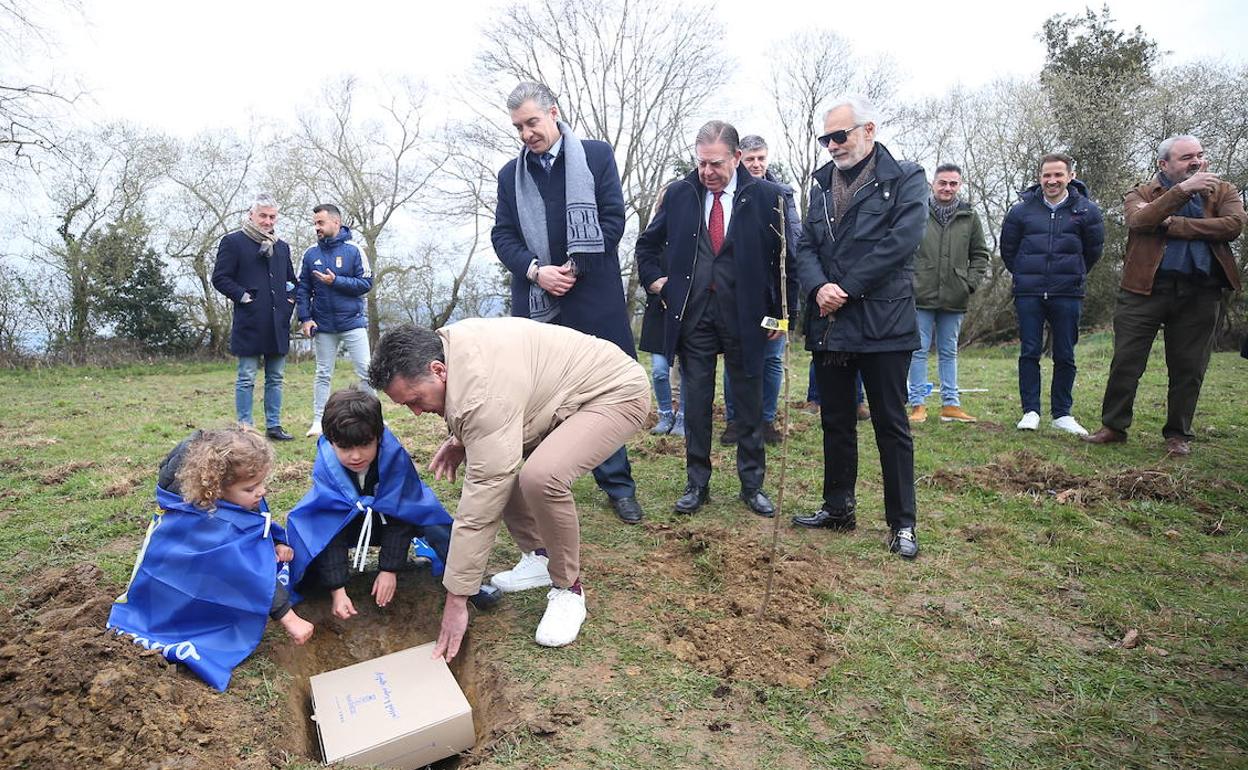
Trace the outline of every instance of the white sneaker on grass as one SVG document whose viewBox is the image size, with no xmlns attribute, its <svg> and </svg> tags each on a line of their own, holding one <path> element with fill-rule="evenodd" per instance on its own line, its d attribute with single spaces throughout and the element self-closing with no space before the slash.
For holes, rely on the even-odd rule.
<svg viewBox="0 0 1248 770">
<path fill-rule="evenodd" d="M 561 647 L 572 643 L 577 637 L 587 614 L 584 595 L 568 589 L 552 588 L 548 593 L 548 605 L 535 634 L 535 641 L 540 645 L 548 647 Z"/>
<path fill-rule="evenodd" d="M 306 437 L 318 437 L 322 435 L 322 424 L 320 420 L 314 420 L 305 434 Z"/>
<path fill-rule="evenodd" d="M 1088 431 L 1076 421 L 1072 415 L 1067 415 L 1054 419 L 1051 424 L 1053 428 L 1078 436 L 1084 436 L 1088 435 Z"/>
<path fill-rule="evenodd" d="M 531 552 L 524 552 L 516 566 L 509 570 L 495 574 L 491 579 L 492 585 L 504 592 L 514 592 L 552 585 L 548 570 L 548 557 Z"/>
<path fill-rule="evenodd" d="M 1018 430 L 1036 431 L 1039 425 L 1040 417 L 1038 413 L 1033 411 L 1027 411 L 1022 417 L 1016 426 Z"/>
</svg>

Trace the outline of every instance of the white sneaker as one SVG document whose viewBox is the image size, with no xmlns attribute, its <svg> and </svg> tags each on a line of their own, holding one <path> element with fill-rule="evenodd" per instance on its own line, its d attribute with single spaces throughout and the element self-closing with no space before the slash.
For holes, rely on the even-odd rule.
<svg viewBox="0 0 1248 770">
<path fill-rule="evenodd" d="M 318 437 L 322 435 L 322 425 L 320 420 L 314 420 L 305 435 L 307 437 Z"/>
<path fill-rule="evenodd" d="M 495 574 L 491 579 L 492 585 L 504 592 L 514 592 L 552 585 L 548 570 L 548 557 L 531 552 L 524 552 L 514 568 Z"/>
<path fill-rule="evenodd" d="M 1053 420 L 1051 424 L 1053 428 L 1078 436 L 1084 436 L 1088 435 L 1088 431 L 1076 421 L 1072 415 L 1067 415 Z"/>
<path fill-rule="evenodd" d="M 548 606 L 536 631 L 535 638 L 537 644 L 548 647 L 559 647 L 567 645 L 575 641 L 587 614 L 584 596 L 568 589 L 552 588 L 548 594 Z"/>
<path fill-rule="evenodd" d="M 1022 417 L 1016 426 L 1018 430 L 1025 430 L 1034 431 L 1038 429 L 1040 418 L 1039 413 L 1032 411 L 1027 411 Z"/>
</svg>

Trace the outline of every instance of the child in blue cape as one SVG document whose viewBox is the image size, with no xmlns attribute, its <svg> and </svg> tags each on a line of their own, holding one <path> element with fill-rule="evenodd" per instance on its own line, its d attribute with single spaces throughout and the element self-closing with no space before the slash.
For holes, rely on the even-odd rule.
<svg viewBox="0 0 1248 770">
<path fill-rule="evenodd" d="M 279 621 L 297 645 L 310 639 L 315 627 L 292 611 L 290 595 L 280 581 L 278 565 L 294 557 L 281 526 L 272 522 L 265 499 L 265 480 L 273 464 L 273 451 L 266 439 L 249 426 L 241 425 L 221 430 L 197 431 L 172 450 L 161 463 L 156 492 L 160 511 L 153 517 L 136 560 L 130 583 L 111 609 L 107 627 L 131 636 L 138 645 L 161 651 L 169 660 L 183 663 L 217 690 L 225 690 L 233 669 L 255 650 L 269 618 Z"/>
<path fill-rule="evenodd" d="M 330 591 L 333 615 L 345 620 L 358 613 L 345 588 L 352 567 L 363 570 L 368 545 L 380 545 L 378 571 L 371 593 L 379 607 L 387 606 L 395 594 L 397 572 L 406 569 L 412 537 L 423 536 L 445 561 L 452 520 L 431 489 L 420 478 L 408 453 L 384 424 L 380 400 L 366 391 L 350 388 L 332 393 L 325 406 L 312 477 L 312 488 L 292 510 L 287 521 L 287 532 L 295 552 L 290 571 L 290 586 L 301 593 L 320 586 Z M 355 559 L 348 564 L 348 550 L 355 548 Z"/>
</svg>

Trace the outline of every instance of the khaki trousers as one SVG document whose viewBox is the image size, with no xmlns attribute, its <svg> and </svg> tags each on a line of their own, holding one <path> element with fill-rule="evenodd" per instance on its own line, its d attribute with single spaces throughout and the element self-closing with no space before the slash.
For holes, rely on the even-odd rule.
<svg viewBox="0 0 1248 770">
<path fill-rule="evenodd" d="M 586 404 L 545 437 L 524 462 L 503 514 L 503 520 L 519 548 L 526 552 L 545 547 L 549 561 L 548 568 L 554 587 L 569 588 L 580 576 L 579 521 L 571 487 L 575 480 L 599 465 L 616 451 L 645 424 L 650 408 L 650 393 L 643 396 L 627 402 L 614 404 Z"/>
</svg>

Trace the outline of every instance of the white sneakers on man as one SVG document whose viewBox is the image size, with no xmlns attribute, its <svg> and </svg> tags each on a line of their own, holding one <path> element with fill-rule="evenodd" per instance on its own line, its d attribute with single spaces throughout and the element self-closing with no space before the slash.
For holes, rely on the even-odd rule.
<svg viewBox="0 0 1248 770">
<path fill-rule="evenodd" d="M 1037 431 L 1040 420 L 1040 416 L 1037 412 L 1029 411 L 1023 414 L 1021 419 L 1017 424 L 1017 430 Z"/>
<path fill-rule="evenodd" d="M 498 573 L 491 578 L 491 582 L 495 587 L 504 592 L 514 592 L 551 585 L 551 579 L 548 570 L 548 557 L 531 552 L 524 552 L 516 566 L 509 570 Z"/>
<path fill-rule="evenodd" d="M 314 420 L 311 424 L 309 429 L 304 436 L 308 437 L 318 437 L 322 435 L 322 425 L 320 420 Z"/>
<path fill-rule="evenodd" d="M 1076 420 L 1072 415 L 1067 415 L 1053 420 L 1051 424 L 1053 428 L 1078 436 L 1084 436 L 1088 435 L 1088 431 L 1081 425 Z"/>
<path fill-rule="evenodd" d="M 584 595 L 568 589 L 552 588 L 548 593 L 548 605 L 535 634 L 535 641 L 540 645 L 550 647 L 559 647 L 567 645 L 576 640 L 587 614 Z"/>
</svg>

